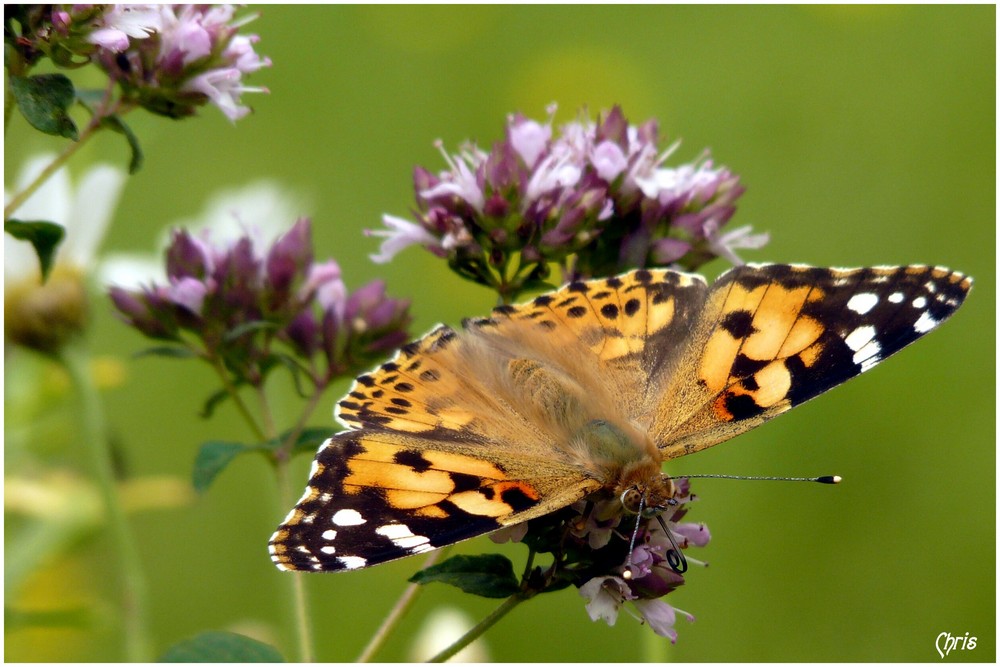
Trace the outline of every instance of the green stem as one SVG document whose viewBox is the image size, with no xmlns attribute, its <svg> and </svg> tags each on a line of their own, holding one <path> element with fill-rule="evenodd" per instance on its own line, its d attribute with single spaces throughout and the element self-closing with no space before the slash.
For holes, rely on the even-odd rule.
<svg viewBox="0 0 1000 667">
<path fill-rule="evenodd" d="M 383 646 L 398 623 L 416 600 L 423 588 L 422 584 L 411 583 L 404 591 L 390 612 L 364 649 L 355 662 L 364 663 L 370 662 L 375 653 Z M 424 569 L 433 565 L 448 551 L 448 546 L 431 552 L 423 564 Z"/>
<path fill-rule="evenodd" d="M 296 639 L 298 661 L 304 663 L 315 662 L 315 656 L 310 609 L 303 572 L 292 572 L 287 574 L 290 580 L 290 602 L 293 612 L 291 616 L 293 622 Z M 284 512 L 295 504 L 296 499 L 288 470 L 291 459 L 292 444 L 302 428 L 296 428 L 289 436 L 288 441 L 282 444 L 274 458 L 276 475 L 279 488 L 280 512 Z M 277 431 L 265 389 L 262 385 L 257 387 L 258 400 L 266 438 L 271 439 L 277 436 Z M 308 414 L 314 409 L 318 401 L 318 396 L 314 396 L 314 400 L 307 405 L 306 414 L 300 420 L 298 426 L 304 424 Z"/>
<path fill-rule="evenodd" d="M 668 661 L 668 651 L 670 647 L 669 640 L 653 632 L 643 624 L 640 626 L 641 636 L 641 652 L 643 662 L 664 663 Z"/>
<path fill-rule="evenodd" d="M 5 87 L 4 114 L 4 131 L 6 132 L 15 105 L 15 101 L 10 81 L 10 77 L 8 77 Z"/>
<path fill-rule="evenodd" d="M 22 191 L 14 195 L 4 209 L 4 221 L 8 220 L 13 214 L 44 182 L 62 166 L 94 135 L 100 124 L 91 122 L 81 134 L 77 141 L 68 143 L 65 149 Z"/>
<path fill-rule="evenodd" d="M 220 378 L 226 391 L 232 399 L 238 410 L 253 432 L 255 437 L 262 442 L 266 441 L 269 437 L 261 428 L 246 404 L 241 398 L 237 389 L 230 380 L 227 372 L 218 357 L 205 355 L 203 353 L 202 358 L 206 359 L 212 366 Z"/>
<path fill-rule="evenodd" d="M 291 581 L 290 591 L 291 595 L 290 600 L 293 610 L 292 618 L 294 622 L 296 639 L 298 651 L 298 661 L 303 663 L 315 661 L 309 605 L 304 583 L 305 572 L 290 572 L 285 574 Z M 277 461 L 275 468 L 280 491 L 281 513 L 294 505 L 295 501 L 288 471 L 288 465 L 287 461 Z"/>
<path fill-rule="evenodd" d="M 528 598 L 523 592 L 518 592 L 508 598 L 495 610 L 450 646 L 428 660 L 428 662 L 435 663 L 446 662 L 484 633 L 515 607 Z"/>
<path fill-rule="evenodd" d="M 107 519 L 121 567 L 123 590 L 122 604 L 126 660 L 130 662 L 149 662 L 152 658 L 147 618 L 147 585 L 140 563 L 139 554 L 122 506 L 113 466 L 100 398 L 91 378 L 89 366 L 89 355 L 83 343 L 78 341 L 64 347 L 59 356 L 81 401 L 81 436 L 95 472 Z"/>
</svg>

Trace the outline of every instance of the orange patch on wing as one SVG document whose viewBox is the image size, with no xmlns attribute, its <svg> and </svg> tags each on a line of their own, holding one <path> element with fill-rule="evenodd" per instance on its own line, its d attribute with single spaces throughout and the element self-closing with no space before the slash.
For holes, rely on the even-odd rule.
<svg viewBox="0 0 1000 667">
<path fill-rule="evenodd" d="M 800 352 L 798 356 L 806 367 L 811 367 L 817 360 L 825 347 L 822 344 L 818 343 L 814 343 Z"/>
<path fill-rule="evenodd" d="M 726 330 L 719 328 L 710 338 L 704 349 L 699 376 L 705 383 L 709 391 L 714 393 L 722 390 L 728 383 L 733 362 L 739 349 L 741 341 L 735 338 Z"/>
<path fill-rule="evenodd" d="M 449 518 L 449 514 L 439 506 L 435 505 L 428 505 L 414 510 L 414 515 L 416 516 L 435 519 L 445 519 Z"/>
<path fill-rule="evenodd" d="M 786 398 L 791 387 L 791 376 L 783 361 L 773 361 L 753 375 L 760 388 L 750 393 L 758 406 L 765 408 L 770 407 Z"/>
<path fill-rule="evenodd" d="M 825 329 L 821 323 L 808 316 L 801 316 L 791 328 L 776 355 L 777 358 L 786 358 L 801 352 L 810 346 L 821 336 Z M 807 366 L 811 366 L 811 362 L 806 362 Z"/>
<path fill-rule="evenodd" d="M 712 405 L 715 416 L 719 421 L 726 422 L 733 421 L 734 415 L 730 412 L 726 406 L 726 399 L 733 394 L 727 392 L 718 396 L 715 400 Z"/>
<path fill-rule="evenodd" d="M 386 499 L 389 505 L 398 509 L 421 509 L 432 507 L 437 503 L 443 500 L 447 497 L 447 493 L 431 492 L 423 490 L 397 489 L 386 490 Z"/>
<path fill-rule="evenodd" d="M 447 494 L 453 490 L 455 485 L 448 473 L 440 470 L 417 471 L 412 466 L 353 458 L 347 462 L 350 473 L 343 481 L 345 486 L 374 487 L 390 489 L 417 490 L 426 492 Z"/>
<path fill-rule="evenodd" d="M 423 450 L 422 455 L 434 468 L 481 477 L 494 480 L 507 478 L 505 474 L 493 464 L 486 460 L 454 453 L 435 450 Z"/>
<path fill-rule="evenodd" d="M 671 297 L 665 301 L 655 305 L 651 304 L 649 308 L 647 323 L 647 330 L 651 335 L 670 325 L 674 318 L 675 312 L 675 299 Z"/>
<path fill-rule="evenodd" d="M 729 313 L 739 310 L 745 310 L 752 313 L 756 311 L 768 288 L 767 284 L 748 290 L 744 287 L 738 284 L 734 284 L 728 294 L 722 312 Z"/>
<path fill-rule="evenodd" d="M 805 287 L 789 290 L 773 285 L 763 297 L 753 318 L 752 326 L 758 331 L 747 337 L 740 352 L 752 359 L 762 360 L 773 359 L 779 356 L 779 351 L 796 323 L 796 319 L 811 288 Z"/>
<path fill-rule="evenodd" d="M 489 486 L 493 493 L 488 495 L 482 491 L 466 491 L 451 495 L 448 500 L 461 509 L 471 514 L 482 516 L 499 517 L 511 514 L 516 510 L 501 498 L 504 491 L 516 489 L 533 500 L 537 500 L 539 496 L 534 488 L 523 482 L 502 482 Z"/>
<path fill-rule="evenodd" d="M 592 348 L 595 354 L 599 354 L 600 358 L 604 360 L 611 360 L 624 356 L 630 352 L 630 345 L 627 338 L 619 336 L 607 336 L 597 345 Z"/>
</svg>

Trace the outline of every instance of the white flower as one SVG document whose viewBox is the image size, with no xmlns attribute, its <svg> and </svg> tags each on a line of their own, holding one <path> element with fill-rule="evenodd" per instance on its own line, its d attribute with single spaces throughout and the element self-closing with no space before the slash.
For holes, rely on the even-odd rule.
<svg viewBox="0 0 1000 667">
<path fill-rule="evenodd" d="M 769 242 L 769 233 L 751 234 L 751 226 L 747 225 L 728 231 L 723 234 L 719 233 L 719 224 L 716 220 L 712 219 L 705 223 L 706 237 L 712 252 L 728 260 L 736 267 L 744 264 L 743 260 L 736 254 L 734 249 L 759 249 Z"/>
<path fill-rule="evenodd" d="M 123 170 L 107 164 L 97 164 L 85 171 L 74 186 L 65 168 L 61 168 L 46 180 L 13 214 L 14 218 L 24 221 L 44 221 L 53 222 L 64 227 L 65 237 L 58 247 L 53 266 L 66 266 L 86 274 L 93 269 L 98 249 L 106 233 L 127 176 Z M 6 284 L 28 280 L 40 280 L 41 273 L 36 253 L 29 243 L 6 237 L 4 245 L 4 272 Z M 53 159 L 55 155 L 39 155 L 29 159 L 21 170 L 13 191 L 5 186 L 5 202 L 32 182 Z"/>
<path fill-rule="evenodd" d="M 544 125 L 532 120 L 522 120 L 518 122 L 511 120 L 509 133 L 511 146 L 520 156 L 528 168 L 533 167 L 538 158 L 545 149 L 551 137 L 552 129 L 550 124 Z"/>
<path fill-rule="evenodd" d="M 636 598 L 631 592 L 624 580 L 616 576 L 599 576 L 591 579 L 579 588 L 579 594 L 589 600 L 586 606 L 587 612 L 593 621 L 604 620 L 609 626 L 613 626 L 617 619 L 618 613 L 624 601 Z"/>
<path fill-rule="evenodd" d="M 451 194 L 459 197 L 465 201 L 478 212 L 482 212 L 485 201 L 483 193 L 476 180 L 475 170 L 485 159 L 485 154 L 470 149 L 453 157 L 444 150 L 443 144 L 440 140 L 435 143 L 452 171 L 442 174 L 443 180 L 437 185 L 419 193 L 422 198 L 431 199 L 444 194 Z"/>
<path fill-rule="evenodd" d="M 385 238 L 381 245 L 377 254 L 369 255 L 372 261 L 379 264 L 389 262 L 396 254 L 409 245 L 417 244 L 432 245 L 436 246 L 440 245 L 439 240 L 419 225 L 395 216 L 385 214 L 382 221 L 389 230 L 365 230 L 366 236 L 376 236 Z"/>
<path fill-rule="evenodd" d="M 464 612 L 453 607 L 441 607 L 430 613 L 417 633 L 409 652 L 409 659 L 413 662 L 425 661 L 434 656 L 452 644 L 474 626 L 473 622 Z M 479 638 L 457 654 L 451 659 L 460 662 L 488 662 L 490 658 L 484 640 Z"/>
</svg>

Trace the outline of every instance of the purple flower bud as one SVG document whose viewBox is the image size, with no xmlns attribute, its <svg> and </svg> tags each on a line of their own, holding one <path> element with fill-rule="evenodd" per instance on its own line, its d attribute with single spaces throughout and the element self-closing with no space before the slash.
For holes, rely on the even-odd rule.
<svg viewBox="0 0 1000 667">
<path fill-rule="evenodd" d="M 287 301 L 296 282 L 304 278 L 306 269 L 312 262 L 313 257 L 312 250 L 311 227 L 309 219 L 305 218 L 298 220 L 295 225 L 275 242 L 267 256 L 266 263 L 267 282 L 276 299 Z"/>
<path fill-rule="evenodd" d="M 655 263 L 659 265 L 668 265 L 675 262 L 688 253 L 691 248 L 691 244 L 682 240 L 671 238 L 663 238 L 652 243 L 650 249 L 649 253 Z"/>
<path fill-rule="evenodd" d="M 194 278 L 189 277 L 185 277 L 171 284 L 169 288 L 169 297 L 173 302 L 198 316 L 202 315 L 202 308 L 208 289 L 205 283 Z"/>
<path fill-rule="evenodd" d="M 154 307 L 148 295 L 141 292 L 134 292 L 118 287 L 110 287 L 109 294 L 114 305 L 127 322 L 149 338 L 167 340 L 176 340 L 178 332 L 176 324 L 168 310 Z"/>
<path fill-rule="evenodd" d="M 315 315 L 309 310 L 304 310 L 292 320 L 290 324 L 284 329 L 284 333 L 302 357 L 311 358 L 317 351 L 321 342 L 319 326 Z"/>
<path fill-rule="evenodd" d="M 214 268 L 210 250 L 206 244 L 190 235 L 186 230 L 174 230 L 171 243 L 166 250 L 166 271 L 169 278 L 178 279 L 187 277 L 202 278 L 212 272 Z"/>
</svg>

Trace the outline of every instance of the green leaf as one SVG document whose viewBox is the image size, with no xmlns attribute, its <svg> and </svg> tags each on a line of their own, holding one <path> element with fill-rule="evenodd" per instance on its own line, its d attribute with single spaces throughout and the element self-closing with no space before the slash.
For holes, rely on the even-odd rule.
<svg viewBox="0 0 1000 667">
<path fill-rule="evenodd" d="M 307 428 L 300 433 L 292 448 L 292 454 L 303 453 L 315 454 L 322 443 L 333 435 L 333 431 L 329 428 Z M 281 442 L 287 437 L 288 431 L 280 439 Z"/>
<path fill-rule="evenodd" d="M 227 663 L 242 662 L 284 662 L 284 658 L 278 650 L 267 644 L 236 633 L 226 632 L 204 632 L 192 638 L 174 644 L 160 657 L 160 662 L 223 662 Z"/>
<path fill-rule="evenodd" d="M 506 598 L 518 592 L 519 586 L 511 561 L 505 557 L 497 554 L 485 554 L 474 556 L 458 555 L 416 573 L 408 580 L 413 583 L 426 584 L 432 582 L 439 582 L 456 586 L 465 592 L 489 598 Z"/>
<path fill-rule="evenodd" d="M 248 445 L 241 443 L 218 441 L 209 441 L 202 444 L 196 457 L 192 477 L 193 488 L 199 493 L 204 492 L 220 472 L 234 460 L 238 455 L 248 452 L 261 450 L 259 446 Z"/>
<path fill-rule="evenodd" d="M 235 327 L 224 335 L 223 340 L 230 343 L 248 332 L 254 332 L 264 330 L 276 330 L 279 326 L 272 322 L 264 320 L 258 320 L 243 323 Z"/>
<path fill-rule="evenodd" d="M 230 394 L 228 390 L 223 388 L 210 395 L 205 401 L 199 414 L 203 419 L 208 419 L 212 417 L 216 408 L 226 400 L 230 398 Z"/>
<path fill-rule="evenodd" d="M 69 78 L 61 74 L 42 74 L 28 77 L 11 77 L 11 85 L 14 96 L 19 108 L 29 124 L 44 133 L 69 138 L 76 141 L 79 135 L 75 124 L 68 114 L 68 110 L 75 99 L 75 90 Z"/>
<path fill-rule="evenodd" d="M 130 174 L 135 174 L 142 166 L 144 159 L 144 155 L 137 137 L 128 125 L 126 125 L 118 115 L 110 115 L 102 119 L 102 125 L 124 136 L 130 148 L 131 154 L 128 170 Z"/>
<path fill-rule="evenodd" d="M 17 239 L 30 242 L 34 248 L 39 260 L 42 274 L 42 281 L 46 280 L 51 269 L 57 247 L 65 235 L 65 229 L 60 225 L 46 221 L 25 221 L 10 219 L 5 222 L 5 232 Z"/>
<path fill-rule="evenodd" d="M 197 356 L 195 352 L 186 347 L 165 345 L 163 346 L 154 346 L 139 351 L 134 354 L 134 358 L 138 358 L 146 356 L 158 356 L 172 358 L 191 358 Z"/>
</svg>

